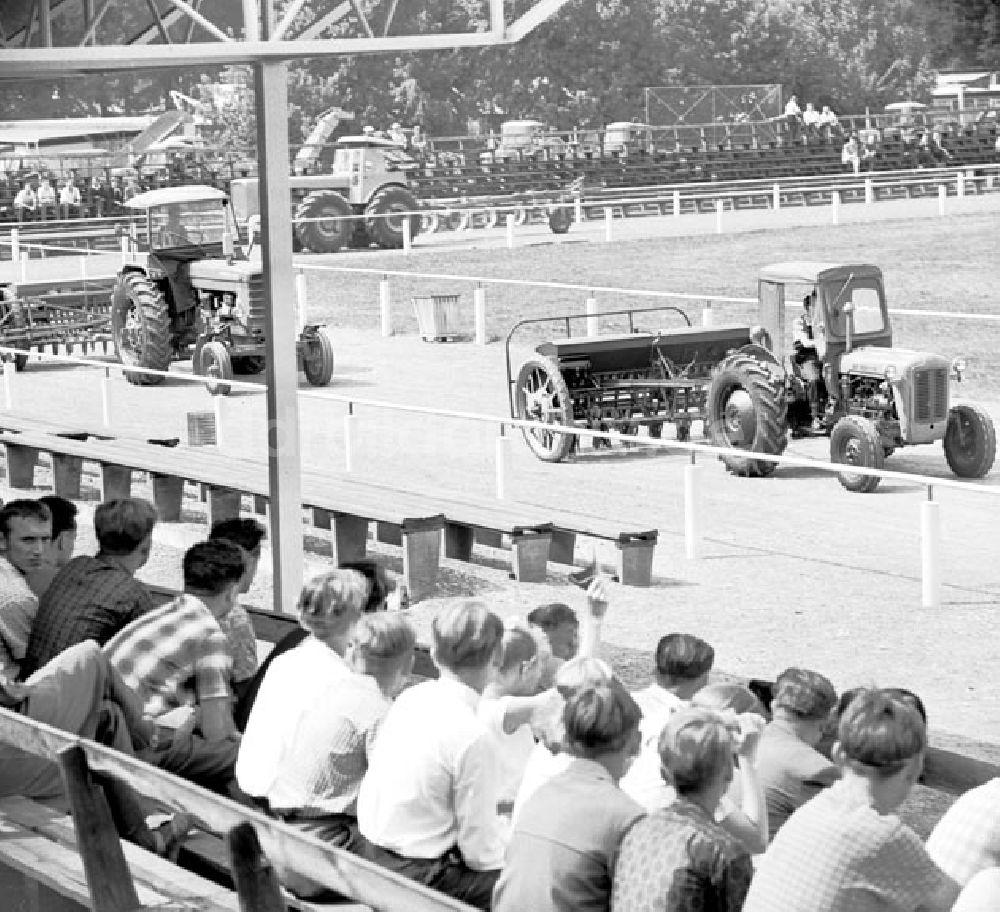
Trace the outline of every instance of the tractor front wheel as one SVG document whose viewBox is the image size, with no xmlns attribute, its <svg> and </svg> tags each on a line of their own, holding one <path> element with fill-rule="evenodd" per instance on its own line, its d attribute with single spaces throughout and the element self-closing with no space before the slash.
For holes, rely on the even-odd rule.
<svg viewBox="0 0 1000 912">
<path fill-rule="evenodd" d="M 334 367 L 334 351 L 332 342 L 328 334 L 323 329 L 304 335 L 301 341 L 303 359 L 303 371 L 309 383 L 314 386 L 326 386 L 332 378 Z"/>
<path fill-rule="evenodd" d="M 294 230 L 303 248 L 316 253 L 334 253 L 350 243 L 355 227 L 352 208 L 345 198 L 338 193 L 331 191 L 311 193 L 297 207 L 294 218 L 295 222 Z"/>
<path fill-rule="evenodd" d="M 515 390 L 515 413 L 518 418 L 543 423 L 554 426 L 568 426 L 572 424 L 572 410 L 569 391 L 561 372 L 555 362 L 543 355 L 527 360 L 519 370 Z M 556 432 L 547 428 L 523 428 L 522 432 L 527 445 L 538 458 L 547 462 L 560 462 L 569 454 L 574 442 L 574 435 Z"/>
<path fill-rule="evenodd" d="M 402 187 L 391 186 L 382 188 L 372 198 L 365 210 L 365 225 L 368 237 L 376 243 L 378 247 L 386 249 L 401 248 L 404 242 L 404 221 L 409 220 L 411 239 L 415 238 L 420 230 L 422 218 L 417 212 L 419 207 L 416 199 L 410 192 Z"/>
<path fill-rule="evenodd" d="M 233 369 L 229 352 L 225 345 L 217 341 L 210 341 L 201 346 L 196 356 L 195 372 L 199 375 L 209 378 L 213 378 L 213 382 L 207 382 L 205 386 L 210 395 L 229 395 L 231 388 L 229 382 L 219 382 L 233 380 Z"/>
<path fill-rule="evenodd" d="M 847 416 L 840 419 L 834 427 L 831 436 L 831 462 L 844 463 L 867 468 L 880 469 L 884 468 L 884 450 L 878 428 L 871 420 L 855 416 Z M 840 472 L 837 477 L 846 490 L 859 493 L 871 493 L 875 491 L 881 480 L 878 476 L 871 476 L 845 472 Z"/>
<path fill-rule="evenodd" d="M 143 273 L 133 271 L 119 275 L 112 295 L 112 333 L 117 355 L 123 365 L 160 371 L 168 370 L 171 358 L 169 307 L 162 290 Z M 125 376 L 130 383 L 137 385 L 158 385 L 165 379 L 160 375 L 141 372 L 126 371 Z"/>
<path fill-rule="evenodd" d="M 783 389 L 776 381 L 771 368 L 749 354 L 737 350 L 715 368 L 708 387 L 706 407 L 708 437 L 713 445 L 733 450 L 734 455 L 723 455 L 719 457 L 729 472 L 746 477 L 763 477 L 774 473 L 776 463 L 766 460 L 754 459 L 744 453 L 782 454 L 787 446 L 786 406 Z"/>
<path fill-rule="evenodd" d="M 993 466 L 996 450 L 996 434 L 991 416 L 979 405 L 962 403 L 954 406 L 950 409 L 943 445 L 947 462 L 952 471 L 960 478 L 980 478 L 985 476 Z"/>
</svg>

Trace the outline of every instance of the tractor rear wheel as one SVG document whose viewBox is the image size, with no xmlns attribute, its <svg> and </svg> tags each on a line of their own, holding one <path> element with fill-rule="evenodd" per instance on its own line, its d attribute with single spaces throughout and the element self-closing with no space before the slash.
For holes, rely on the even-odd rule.
<svg viewBox="0 0 1000 912">
<path fill-rule="evenodd" d="M 763 477 L 774 473 L 777 463 L 734 454 L 741 451 L 777 455 L 783 453 L 787 445 L 786 407 L 783 388 L 776 382 L 772 368 L 748 354 L 738 350 L 722 361 L 713 371 L 706 397 L 706 410 L 708 437 L 713 445 L 733 449 L 734 455 L 723 455 L 719 457 L 729 472 L 746 477 Z"/>
<path fill-rule="evenodd" d="M 322 191 L 310 194 L 300 203 L 295 212 L 295 232 L 303 248 L 315 253 L 334 253 L 350 243 L 355 227 L 352 208 L 345 198 L 335 191 Z"/>
<path fill-rule="evenodd" d="M 216 379 L 218 381 L 228 381 L 233 379 L 233 370 L 229 351 L 223 343 L 216 341 L 210 341 L 201 346 L 196 355 L 195 373 L 202 376 Z M 228 382 L 207 382 L 204 387 L 212 395 L 228 395 L 232 389 Z"/>
<path fill-rule="evenodd" d="M 568 387 L 556 363 L 548 357 L 538 356 L 526 361 L 519 370 L 515 390 L 515 413 L 518 418 L 554 425 L 572 425 L 572 409 Z M 548 462 L 560 462 L 567 456 L 572 448 L 575 436 L 546 429 L 523 428 L 522 433 L 528 446 L 539 459 Z"/>
<path fill-rule="evenodd" d="M 328 334 L 324 330 L 320 329 L 302 336 L 303 371 L 309 383 L 314 386 L 326 386 L 331 380 L 334 369 L 334 351 L 332 342 Z"/>
<path fill-rule="evenodd" d="M 365 225 L 368 237 L 376 243 L 378 247 L 386 249 L 399 248 L 403 246 L 403 228 L 404 220 L 409 219 L 411 239 L 416 237 L 420 230 L 422 219 L 415 211 L 419 208 L 416 198 L 406 189 L 396 186 L 389 186 L 381 189 L 375 193 L 365 210 Z M 415 213 L 407 216 L 402 213 Z"/>
<path fill-rule="evenodd" d="M 950 410 L 943 445 L 947 462 L 952 471 L 960 478 L 981 478 L 989 472 L 993 465 L 996 452 L 996 435 L 991 416 L 981 407 L 974 404 L 964 403 L 953 406 Z"/>
<path fill-rule="evenodd" d="M 884 468 L 884 450 L 878 429 L 872 421 L 856 416 L 845 416 L 836 423 L 831 435 L 831 463 L 846 463 L 867 468 L 880 469 Z M 837 476 L 843 487 L 849 491 L 860 493 L 873 493 L 880 483 L 880 477 L 842 472 Z"/>
<path fill-rule="evenodd" d="M 161 371 L 168 370 L 171 357 L 169 308 L 162 290 L 144 274 L 132 271 L 118 276 L 112 298 L 112 333 L 117 355 L 123 365 Z M 165 379 L 159 375 L 125 371 L 127 381 L 136 385 L 158 385 Z"/>
</svg>

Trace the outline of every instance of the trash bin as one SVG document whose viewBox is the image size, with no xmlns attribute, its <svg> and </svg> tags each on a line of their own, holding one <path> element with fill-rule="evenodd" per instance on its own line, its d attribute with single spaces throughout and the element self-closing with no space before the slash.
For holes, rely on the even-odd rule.
<svg viewBox="0 0 1000 912">
<path fill-rule="evenodd" d="M 412 301 L 418 322 L 419 333 L 425 341 L 445 341 L 449 338 L 453 339 L 459 335 L 459 295 L 432 295 L 428 297 L 413 297 Z"/>
</svg>

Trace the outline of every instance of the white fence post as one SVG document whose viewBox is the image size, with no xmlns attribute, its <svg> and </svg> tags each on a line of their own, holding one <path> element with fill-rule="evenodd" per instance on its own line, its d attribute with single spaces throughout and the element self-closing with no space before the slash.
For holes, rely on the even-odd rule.
<svg viewBox="0 0 1000 912">
<path fill-rule="evenodd" d="M 18 264 L 20 261 L 20 233 L 18 228 L 12 228 L 10 232 L 11 248 L 11 259 L 13 264 Z"/>
<path fill-rule="evenodd" d="M 598 304 L 593 292 L 587 298 L 585 303 L 586 319 L 586 331 L 588 337 L 596 337 L 600 334 L 599 325 L 599 319 L 597 315 L 598 309 Z"/>
<path fill-rule="evenodd" d="M 612 239 L 613 233 L 613 209 L 610 207 L 604 207 L 605 235 L 605 241 L 609 243 Z"/>
<path fill-rule="evenodd" d="M 873 182 L 871 178 L 866 178 L 864 182 L 865 196 L 865 205 L 871 205 L 874 201 L 874 193 Z"/>
<path fill-rule="evenodd" d="M 30 254 L 30 250 L 27 250 L 21 253 L 20 268 L 20 279 L 21 283 L 26 283 L 28 279 L 28 273 Z"/>
<path fill-rule="evenodd" d="M 965 176 L 963 171 L 959 170 L 956 176 L 956 193 L 958 198 L 964 198 L 965 194 Z"/>
<path fill-rule="evenodd" d="M 946 210 L 947 188 L 944 184 L 938 186 L 938 212 L 940 216 L 944 216 Z"/>
<path fill-rule="evenodd" d="M 111 430 L 110 386 L 110 369 L 105 369 L 104 374 L 100 381 L 102 428 Z"/>
<path fill-rule="evenodd" d="M 772 208 L 776 211 L 781 208 L 781 193 L 780 184 L 774 183 L 772 191 Z"/>
<path fill-rule="evenodd" d="M 716 201 L 715 211 L 716 209 L 716 234 L 723 234 L 723 221 L 724 201 L 720 199 Z"/>
<path fill-rule="evenodd" d="M 833 225 L 840 225 L 840 212 L 841 198 L 840 191 L 836 189 L 831 191 L 831 220 Z"/>
<path fill-rule="evenodd" d="M 485 346 L 487 344 L 486 331 L 486 293 L 482 282 L 478 282 L 475 288 L 473 297 L 474 305 L 475 335 L 475 340 L 476 344 Z"/>
<path fill-rule="evenodd" d="M 706 303 L 702 313 L 702 323 L 703 327 L 710 327 L 714 325 L 714 315 L 712 301 L 709 299 Z"/>
<path fill-rule="evenodd" d="M 699 558 L 701 551 L 701 527 L 700 504 L 701 468 L 695 461 L 695 452 L 691 451 L 691 463 L 685 466 L 684 479 L 684 508 L 685 554 L 687 559 L 694 560 Z"/>
<path fill-rule="evenodd" d="M 379 283 L 379 298 L 380 314 L 381 334 L 384 338 L 392 335 L 391 305 L 390 288 L 388 275 L 384 274 Z"/>
<path fill-rule="evenodd" d="M 14 394 L 13 388 L 16 369 L 15 364 L 13 360 L 8 360 L 3 363 L 5 407 L 9 411 L 13 410 Z M 12 355 L 7 355 L 9 359 L 17 356 Z"/>
<path fill-rule="evenodd" d="M 512 249 L 514 246 L 514 226 L 515 218 L 513 214 L 509 214 L 505 216 L 506 239 L 506 245 L 508 249 Z"/>
<path fill-rule="evenodd" d="M 504 434 L 504 426 L 501 426 L 500 433 L 496 439 L 495 450 L 496 485 L 496 498 L 502 500 L 506 498 L 506 469 L 509 456 L 510 438 Z"/>
<path fill-rule="evenodd" d="M 357 427 L 357 417 L 353 412 L 353 406 L 349 402 L 348 407 L 348 412 L 344 417 L 344 448 L 345 470 L 348 474 L 354 471 L 354 439 L 356 435 Z"/>
<path fill-rule="evenodd" d="M 928 499 L 921 503 L 921 513 L 920 517 L 921 533 L 922 599 L 922 608 L 938 608 L 941 604 L 941 528 L 940 505 L 933 500 L 933 486 L 928 485 Z"/>
<path fill-rule="evenodd" d="M 680 191 L 675 190 L 673 193 L 673 213 L 674 217 L 679 217 L 681 214 L 681 196 Z"/>
<path fill-rule="evenodd" d="M 405 255 L 409 255 L 411 251 L 411 246 L 412 242 L 410 220 L 408 215 L 403 218 L 402 227 L 402 232 L 403 250 Z"/>
<path fill-rule="evenodd" d="M 300 270 L 295 273 L 295 303 L 296 331 L 297 337 L 301 335 L 307 322 L 306 316 L 307 308 L 307 278 L 304 271 Z"/>
<path fill-rule="evenodd" d="M 130 256 L 130 240 L 129 236 L 123 235 L 120 239 L 121 265 L 124 266 L 129 262 Z"/>
<path fill-rule="evenodd" d="M 582 200 L 579 196 L 574 201 L 574 216 L 575 224 L 580 225 L 583 221 L 583 213 Z"/>
</svg>

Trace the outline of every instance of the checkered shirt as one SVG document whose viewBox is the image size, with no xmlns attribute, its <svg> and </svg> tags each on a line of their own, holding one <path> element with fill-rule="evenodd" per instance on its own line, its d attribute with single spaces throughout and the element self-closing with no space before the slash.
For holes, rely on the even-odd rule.
<svg viewBox="0 0 1000 912">
<path fill-rule="evenodd" d="M 99 555 L 74 557 L 57 574 L 41 598 L 29 640 L 22 675 L 29 675 L 69 647 L 86 640 L 93 640 L 102 646 L 120 630 L 152 609 L 153 602 L 147 588 L 112 558 Z"/>
<path fill-rule="evenodd" d="M 104 648 L 109 659 L 129 686 L 139 694 L 144 706 L 144 713 L 155 717 L 182 706 L 195 706 L 207 699 L 230 696 L 231 660 L 228 653 L 226 638 L 211 611 L 196 597 L 185 594 L 135 620 L 112 638 Z"/>
<path fill-rule="evenodd" d="M 800 807 L 784 824 L 761 859 L 744 905 L 744 912 L 883 912 L 911 912 L 920 908 L 927 897 L 943 889 L 950 881 L 931 859 L 918 836 L 895 815 L 882 815 L 849 793 L 846 782 L 837 782 Z"/>
<path fill-rule="evenodd" d="M 715 823 L 703 809 L 683 798 L 678 798 L 671 806 L 648 815 L 633 825 L 622 841 L 615 870 L 610 912 L 702 912 L 707 909 L 722 912 L 738 912 L 742 907 L 753 873 L 751 857 L 738 841 Z"/>
<path fill-rule="evenodd" d="M 243 682 L 253 678 L 258 669 L 257 641 L 255 631 L 248 612 L 242 607 L 238 605 L 233 607 L 229 613 L 219 620 L 219 625 L 227 639 L 228 649 L 232 662 L 232 680 L 237 683 Z"/>
<path fill-rule="evenodd" d="M 928 852 L 938 866 L 961 886 L 965 886 L 975 874 L 990 867 L 1000 867 L 1000 778 L 995 778 L 984 784 L 966 792 L 956 801 L 939 822 L 928 839 L 926 846 Z"/>
<path fill-rule="evenodd" d="M 32 624 L 38 609 L 38 599 L 30 588 L 23 574 L 4 557 L 0 557 L 0 673 L 13 681 L 18 677 L 21 662 L 24 658 Z"/>
</svg>

